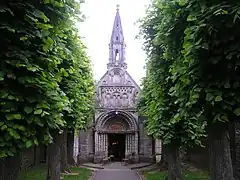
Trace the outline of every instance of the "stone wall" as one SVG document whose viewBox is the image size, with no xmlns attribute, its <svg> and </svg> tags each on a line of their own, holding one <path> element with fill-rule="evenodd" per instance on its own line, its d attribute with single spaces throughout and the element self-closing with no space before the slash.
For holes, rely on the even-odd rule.
<svg viewBox="0 0 240 180">
<path fill-rule="evenodd" d="M 93 160 L 93 133 L 92 128 L 89 128 L 89 129 L 85 131 L 83 130 L 79 131 L 79 142 L 78 147 L 79 145 L 79 152 L 77 160 L 79 164 L 85 163 L 88 162 L 92 162 Z"/>
<path fill-rule="evenodd" d="M 21 167 L 22 168 L 24 169 L 29 167 L 35 164 L 35 158 L 36 156 L 35 151 L 35 147 L 32 148 L 24 149 L 21 154 L 21 160 L 22 158 Z"/>
<path fill-rule="evenodd" d="M 144 122 L 142 122 L 146 119 L 144 117 L 140 117 L 139 120 L 139 158 L 140 162 L 152 162 L 154 158 L 153 157 L 153 142 L 152 137 L 151 137 L 147 135 L 147 131 L 145 127 L 144 126 Z"/>
<path fill-rule="evenodd" d="M 33 146 L 35 147 L 23 149 L 20 155 L 21 157 L 21 168 L 24 169 L 25 169 L 32 166 L 36 164 L 42 163 L 46 163 L 47 161 L 47 147 L 45 146 Z"/>
</svg>

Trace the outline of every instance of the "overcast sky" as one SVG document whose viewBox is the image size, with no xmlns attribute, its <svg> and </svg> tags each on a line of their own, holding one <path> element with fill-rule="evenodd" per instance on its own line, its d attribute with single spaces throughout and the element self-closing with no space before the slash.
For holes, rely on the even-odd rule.
<svg viewBox="0 0 240 180">
<path fill-rule="evenodd" d="M 108 45 L 110 41 L 111 34 L 113 26 L 114 19 L 116 12 L 116 5 L 119 4 L 120 6 L 120 13 L 125 41 L 126 45 L 126 62 L 128 65 L 128 71 L 136 82 L 139 84 L 141 79 L 145 74 L 144 66 L 146 57 L 144 52 L 142 49 L 142 40 L 136 40 L 135 37 L 139 32 L 138 26 L 133 24 L 141 17 L 144 16 L 145 10 L 145 6 L 149 4 L 150 0 L 86 0 L 81 8 L 87 19 L 86 19 L 84 23 L 81 23 L 79 27 L 81 36 L 85 36 L 84 41 L 88 49 L 88 55 L 90 56 L 93 66 L 94 76 L 96 80 L 99 80 L 107 70 L 108 56 L 109 54 L 108 49 Z"/>
</svg>

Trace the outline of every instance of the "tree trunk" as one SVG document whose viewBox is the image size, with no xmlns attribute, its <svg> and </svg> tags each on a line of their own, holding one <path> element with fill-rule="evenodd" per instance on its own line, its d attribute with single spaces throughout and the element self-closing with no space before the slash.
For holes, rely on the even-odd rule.
<svg viewBox="0 0 240 180">
<path fill-rule="evenodd" d="M 1 159 L 0 162 L 0 180 L 16 180 L 18 179 L 19 173 L 21 166 L 21 159 L 20 155 L 14 155 L 16 156 L 5 158 L 6 159 Z"/>
<path fill-rule="evenodd" d="M 60 151 L 61 161 L 60 159 L 61 165 L 60 164 L 61 170 L 61 172 L 65 173 L 66 172 L 70 172 L 70 170 L 68 164 L 67 146 L 67 139 L 68 131 L 66 128 L 61 135 L 61 144 Z"/>
<path fill-rule="evenodd" d="M 237 171 L 236 162 L 236 138 L 235 140 L 236 136 L 235 121 L 234 121 L 230 123 L 229 126 L 229 131 L 228 129 L 230 140 L 230 151 L 232 163 L 233 173 L 234 177 L 236 178 Z"/>
<path fill-rule="evenodd" d="M 232 163 L 230 151 L 230 142 L 228 130 L 228 125 L 224 123 L 216 123 L 214 124 L 208 124 L 208 130 L 209 150 L 209 160 L 210 166 L 209 164 L 210 176 L 211 180 L 234 180 L 233 173 Z"/>
<path fill-rule="evenodd" d="M 179 147 L 175 146 L 170 144 L 165 146 L 167 163 L 168 163 L 168 175 L 167 180 L 182 180 L 184 179 L 181 171 L 179 155 Z"/>
<path fill-rule="evenodd" d="M 48 150 L 48 165 L 47 178 L 45 179 L 50 180 L 60 180 L 60 151 L 61 135 L 57 133 L 56 133 L 53 138 L 53 143 L 49 145 Z"/>
<path fill-rule="evenodd" d="M 75 165 L 76 164 L 74 158 L 73 159 L 74 153 L 74 132 L 70 131 L 69 131 L 67 135 L 67 150 L 68 160 L 68 164 L 73 165 Z"/>
</svg>

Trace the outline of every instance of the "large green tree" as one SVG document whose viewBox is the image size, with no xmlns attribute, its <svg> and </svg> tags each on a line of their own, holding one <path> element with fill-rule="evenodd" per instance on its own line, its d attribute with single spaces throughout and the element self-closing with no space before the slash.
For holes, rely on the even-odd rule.
<svg viewBox="0 0 240 180">
<path fill-rule="evenodd" d="M 156 1 L 149 7 L 148 14 L 142 21 L 141 32 L 145 40 L 145 49 L 148 55 L 147 68 L 147 74 L 143 81 L 142 101 L 139 105 L 141 110 L 148 116 L 147 126 L 149 134 L 152 134 L 154 137 L 162 139 L 166 151 L 166 155 L 165 157 L 168 163 L 168 179 L 183 179 L 180 168 L 179 155 L 179 148 L 182 146 L 202 145 L 200 140 L 204 135 L 204 123 L 198 119 L 199 113 L 191 116 L 180 109 L 181 103 L 186 103 L 190 97 L 193 102 L 197 98 L 186 93 L 187 97 L 181 99 L 186 102 L 179 102 L 178 97 L 172 95 L 173 87 L 176 83 L 171 74 L 173 65 L 177 60 L 181 58 L 180 54 L 184 39 L 184 32 L 186 25 L 187 27 L 186 21 L 188 14 L 179 4 L 173 1 Z"/>
<path fill-rule="evenodd" d="M 194 81 L 185 81 L 180 84 L 179 81 L 175 87 L 175 96 L 178 96 L 187 90 L 183 88 L 191 84 L 199 89 L 198 96 L 199 96 L 197 106 L 201 107 L 204 120 L 207 124 L 207 130 L 209 143 L 210 163 L 210 173 L 211 179 L 233 179 L 233 174 L 229 144 L 228 125 L 239 116 L 239 76 L 240 78 L 238 60 L 239 62 L 239 52 L 238 48 L 239 44 L 239 36 L 238 32 L 240 27 L 239 22 L 240 3 L 237 1 L 202 1 L 198 3 L 197 1 L 190 1 L 186 3 L 189 14 L 188 19 L 189 25 L 185 31 L 185 37 L 183 49 L 183 59 L 185 63 L 180 66 L 176 65 L 175 71 L 172 72 L 175 74 L 179 74 L 178 77 L 183 77 L 177 68 L 181 67 L 185 68 L 189 78 L 189 80 L 194 79 Z M 187 91 L 190 92 L 189 88 Z"/>
<path fill-rule="evenodd" d="M 94 88 L 93 77 L 92 73 L 89 59 L 86 54 L 85 47 L 81 42 L 76 28 L 72 28 L 68 33 L 66 43 L 67 41 L 67 46 L 70 52 L 74 52 L 73 54 L 69 54 L 69 57 L 60 65 L 68 71 L 63 71 L 65 75 L 61 83 L 60 87 L 66 94 L 70 101 L 69 107 L 72 111 L 64 111 L 64 118 L 67 123 L 65 127 L 63 132 L 61 154 L 62 161 L 61 166 L 61 170 L 64 171 L 68 170 L 68 163 L 72 161 L 73 155 L 73 148 L 74 132 L 85 127 L 88 121 L 92 119 L 93 111 L 93 107 L 94 99 L 93 101 L 94 93 Z M 67 144 L 71 144 L 72 145 L 67 147 Z"/>
<path fill-rule="evenodd" d="M 74 25 L 74 21 L 79 18 L 80 12 L 79 10 L 80 4 L 74 0 L 63 1 L 61 0 L 42 0 L 38 1 L 22 0 L 4 1 L 0 3 L 0 28 L 1 46 L 0 55 L 1 59 L 0 68 L 0 115 L 1 119 L 0 126 L 0 158 L 1 178 L 6 179 L 17 179 L 17 174 L 20 164 L 19 154 L 23 148 L 29 148 L 35 145 L 51 143 L 49 150 L 50 154 L 54 154 L 54 156 L 49 156 L 51 164 L 50 170 L 47 178 L 56 180 L 60 179 L 59 168 L 60 170 L 60 138 L 59 133 L 67 127 L 82 127 L 88 117 L 91 110 L 91 105 L 93 90 L 93 83 L 90 63 L 83 46 L 77 34 L 78 33 Z M 71 120 L 66 119 L 71 116 Z M 10 171 L 5 173 L 4 170 Z"/>
<path fill-rule="evenodd" d="M 173 0 L 169 1 L 159 0 L 155 0 L 148 11 L 149 15 L 144 18 L 141 27 L 148 56 L 147 69 L 147 75 L 143 81 L 143 85 L 142 100 L 140 104 L 141 109 L 149 116 L 148 125 L 149 133 L 161 138 L 166 145 L 174 143 L 180 145 L 200 145 L 202 136 L 204 136 L 204 128 L 207 123 L 207 129 L 210 151 L 210 171 L 211 179 L 233 179 L 232 167 L 229 148 L 228 125 L 232 121 L 239 115 L 239 89 L 238 85 L 239 77 L 238 63 L 239 57 L 238 49 L 239 37 L 239 2 L 235 1 L 221 1 Z"/>
</svg>

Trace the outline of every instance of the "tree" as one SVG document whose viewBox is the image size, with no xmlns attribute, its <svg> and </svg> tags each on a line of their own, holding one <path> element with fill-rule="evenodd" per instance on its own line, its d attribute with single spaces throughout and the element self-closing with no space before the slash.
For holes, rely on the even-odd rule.
<svg viewBox="0 0 240 180">
<path fill-rule="evenodd" d="M 204 129 L 206 124 L 210 150 L 210 173 L 211 179 L 233 179 L 228 133 L 228 125 L 240 115 L 239 106 L 239 91 L 238 86 L 239 74 L 238 65 L 239 57 L 238 53 L 239 27 L 239 13 L 240 4 L 236 1 L 199 1 L 195 0 L 183 1 L 171 0 L 173 1 L 163 1 L 158 0 L 153 2 L 154 11 L 150 11 L 151 18 L 145 18 L 142 24 L 142 31 L 146 41 L 145 45 L 148 56 L 148 64 L 147 69 L 148 73 L 143 82 L 144 87 L 143 96 L 146 101 L 142 108 L 149 117 L 148 128 L 149 132 L 158 136 L 166 142 L 171 144 L 175 139 L 181 145 L 201 145 L 201 139 L 204 135 Z"/>
<path fill-rule="evenodd" d="M 183 59 L 186 63 L 180 66 L 188 70 L 185 72 L 195 80 L 193 82 L 186 81 L 180 85 L 179 82 L 175 90 L 178 92 L 175 96 L 177 96 L 184 91 L 183 87 L 192 84 L 199 89 L 198 96 L 198 107 L 201 107 L 203 110 L 202 114 L 204 118 L 203 119 L 207 124 L 207 130 L 209 143 L 210 163 L 210 175 L 211 179 L 234 179 L 233 176 L 232 166 L 229 145 L 228 125 L 235 119 L 239 111 L 239 92 L 238 88 L 239 70 L 238 63 L 239 59 L 237 46 L 238 46 L 239 37 L 238 32 L 240 27 L 238 14 L 240 6 L 239 1 L 202 1 L 198 4 L 197 1 L 188 1 L 187 6 L 189 13 L 188 19 L 189 25 L 185 31 L 185 39 L 182 53 L 184 58 Z M 175 74 L 179 72 L 178 69 Z"/>
<path fill-rule="evenodd" d="M 178 98 L 172 94 L 172 88 L 176 83 L 172 76 L 172 69 L 175 62 L 176 64 L 176 59 L 180 59 L 181 48 L 184 38 L 184 32 L 186 25 L 187 13 L 177 2 L 171 1 L 154 1 L 152 5 L 148 11 L 148 15 L 142 20 L 141 28 L 142 34 L 145 40 L 145 50 L 148 54 L 147 69 L 147 74 L 143 81 L 143 86 L 142 95 L 145 100 L 145 104 L 140 108 L 148 117 L 148 132 L 157 138 L 162 139 L 166 152 L 166 157 L 168 164 L 168 179 L 183 179 L 180 168 L 179 155 L 179 148 L 182 146 L 202 145 L 200 140 L 204 135 L 204 124 L 195 117 L 200 115 L 198 114 L 192 117 L 179 109 L 181 105 Z M 187 101 L 188 97 L 183 100 Z"/>
<path fill-rule="evenodd" d="M 1 125 L 1 135 L 0 142 L 1 146 L 0 157 L 3 161 L 7 161 L 9 157 L 13 156 L 17 157 L 21 149 L 26 148 L 43 143 L 49 143 L 52 141 L 51 130 L 60 129 L 64 122 L 61 116 L 61 112 L 68 101 L 66 96 L 63 94 L 58 85 L 61 76 L 58 71 L 57 65 L 61 59 L 56 54 L 59 48 L 58 44 L 54 44 L 52 35 L 53 31 L 52 26 L 47 22 L 51 21 L 38 9 L 34 7 L 42 5 L 38 3 L 34 3 L 17 1 L 8 3 L 2 2 L 1 11 L 1 24 L 0 33 L 2 41 L 1 42 L 2 47 L 0 55 L 2 60 L 0 72 L 1 76 L 0 88 L 1 108 L 0 106 Z M 16 162 L 11 165 L 19 164 L 15 171 L 19 170 L 20 162 Z M 16 176 L 12 178 L 18 178 Z"/>
<path fill-rule="evenodd" d="M 76 130 L 84 128 L 92 116 L 93 112 L 93 104 L 94 90 L 93 77 L 92 73 L 89 59 L 86 55 L 85 50 L 85 46 L 81 42 L 76 28 L 72 28 L 68 33 L 67 38 L 67 47 L 70 52 L 75 52 L 71 56 L 66 59 L 61 66 L 67 69 L 65 76 L 62 81 L 60 87 L 66 94 L 70 101 L 70 107 L 71 111 L 64 111 L 64 118 L 67 123 L 67 125 L 63 132 L 62 142 L 61 167 L 62 172 L 68 170 L 68 161 L 73 162 L 73 150 L 74 133 Z M 67 146 L 67 144 L 71 144 L 71 146 Z M 68 157 L 68 153 L 72 155 Z"/>
<path fill-rule="evenodd" d="M 68 122 L 63 115 L 72 113 L 77 103 L 73 103 L 70 98 L 79 100 L 79 94 L 82 100 L 88 99 L 93 92 L 91 90 L 91 76 L 89 59 L 82 52 L 84 48 L 78 38 L 74 44 L 71 44 L 71 48 L 75 46 L 81 48 L 80 50 L 73 49 L 69 50 L 67 40 L 75 38 L 77 32 L 73 26 L 73 22 L 79 15 L 79 3 L 73 0 L 65 1 L 52 1 L 47 0 L 35 1 L 28 0 L 24 1 L 17 1 L 1 2 L 1 7 L 0 11 L 1 15 L 0 34 L 2 47 L 0 51 L 1 62 L 0 67 L 0 115 L 1 119 L 0 126 L 0 158 L 1 178 L 6 179 L 17 179 L 20 163 L 19 154 L 23 148 L 29 148 L 35 145 L 51 143 L 49 150 L 50 154 L 49 158 L 51 163 L 49 167 L 47 179 L 57 180 L 60 179 L 60 132 L 66 128 Z M 74 73 L 83 69 L 84 71 L 83 80 L 77 80 L 73 86 L 81 90 L 72 97 L 64 92 L 61 86 L 69 86 L 70 82 L 64 81 L 68 74 Z M 79 112 L 74 113 L 75 116 L 82 112 L 86 117 L 91 105 L 82 109 L 78 108 Z M 76 119 L 74 126 L 80 127 L 84 125 L 84 116 L 80 121 Z M 85 88 L 90 86 L 88 93 L 84 94 Z M 72 66 L 64 67 L 68 60 Z M 81 64 L 81 69 L 77 69 L 77 64 Z M 82 106 L 82 102 L 78 102 L 78 106 Z M 79 62 L 76 61 L 79 57 Z"/>
</svg>

